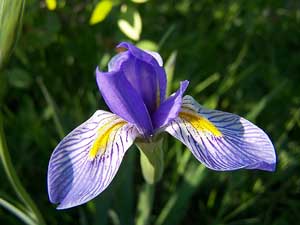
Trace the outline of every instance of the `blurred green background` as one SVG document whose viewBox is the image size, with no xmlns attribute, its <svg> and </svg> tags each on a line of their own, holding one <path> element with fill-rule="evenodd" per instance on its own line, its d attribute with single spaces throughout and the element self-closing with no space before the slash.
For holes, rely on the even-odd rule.
<svg viewBox="0 0 300 225">
<path fill-rule="evenodd" d="M 182 225 L 231 224 L 279 225 L 294 224 L 300 220 L 300 7 L 299 0 L 236 0 L 165 0 L 89 1 L 85 0 L 59 1 L 27 0 L 23 18 L 23 26 L 13 53 L 0 74 L 0 107 L 7 144 L 17 175 L 49 225 L 104 225 L 108 224 L 119 225 Z M 94 72 L 97 65 L 106 70 L 108 60 L 116 53 L 114 47 L 121 41 L 130 41 L 143 48 L 158 51 L 164 59 L 168 76 L 173 78 L 170 87 L 173 92 L 181 80 L 190 79 L 190 85 L 186 93 L 195 97 L 197 101 L 205 106 L 235 113 L 245 117 L 264 129 L 270 136 L 276 148 L 278 159 L 277 169 L 274 173 L 246 170 L 231 172 L 215 172 L 201 166 L 180 143 L 170 138 L 165 153 L 165 170 L 162 180 L 154 187 L 144 184 L 140 169 L 138 150 L 133 146 L 126 156 L 116 178 L 104 193 L 88 204 L 67 210 L 58 211 L 48 200 L 46 181 L 48 160 L 54 148 L 63 136 L 89 117 L 96 109 L 108 109 L 97 89 Z M 2 167 L 0 167 L 0 198 L 19 208 L 23 208 Z M 4 207 L 0 207 L 0 224 L 25 224 Z M 0 0 L 0 5 L 7 0 Z"/>
</svg>

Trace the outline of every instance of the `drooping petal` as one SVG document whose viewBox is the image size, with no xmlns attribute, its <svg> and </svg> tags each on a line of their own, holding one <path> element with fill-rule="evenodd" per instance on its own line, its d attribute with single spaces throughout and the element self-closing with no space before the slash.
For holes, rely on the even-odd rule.
<svg viewBox="0 0 300 225">
<path fill-rule="evenodd" d="M 172 121 L 165 130 L 186 145 L 197 159 L 211 169 L 220 171 L 233 170 L 242 168 L 253 169 L 259 169 L 269 171 L 274 171 L 276 164 L 276 157 L 275 150 L 269 138 L 264 131 L 245 119 L 234 114 L 213 110 L 206 109 L 200 105 L 190 96 L 184 96 L 183 101 L 182 108 L 178 118 Z"/>
<path fill-rule="evenodd" d="M 162 60 L 159 54 L 155 52 L 148 51 L 144 51 L 140 49 L 129 43 L 123 42 L 116 47 L 121 48 L 126 48 L 130 54 L 130 58 L 126 62 L 123 68 L 125 75 L 128 80 L 132 85 L 137 92 L 141 95 L 151 115 L 157 108 L 160 103 L 164 101 L 166 92 L 166 74 L 164 69 Z"/>
<path fill-rule="evenodd" d="M 121 70 L 117 71 L 105 72 L 100 72 L 97 67 L 96 72 L 96 77 L 98 86 L 101 93 L 106 103 L 112 112 L 118 115 L 125 120 L 131 123 L 136 124 L 140 132 L 146 135 L 151 134 L 153 129 L 151 119 L 146 106 L 140 96 L 133 88 L 126 78 L 124 74 Z"/>
<path fill-rule="evenodd" d="M 125 153 L 132 144 L 138 133 L 134 125 L 128 123 L 112 113 L 97 110 L 91 118 L 75 129 L 61 141 L 55 149 L 50 160 L 48 170 L 48 190 L 50 202 L 59 204 L 58 209 L 70 208 L 84 203 L 94 198 L 98 195 L 110 184 L 118 169 Z"/>
<path fill-rule="evenodd" d="M 181 108 L 182 102 L 182 96 L 185 91 L 187 87 L 189 82 L 188 81 L 184 81 L 180 83 L 180 88 L 172 95 L 161 104 L 157 111 L 153 114 L 152 119 L 154 127 L 154 129 L 157 129 L 164 126 L 170 122 L 172 120 L 178 117 L 178 114 Z"/>
</svg>

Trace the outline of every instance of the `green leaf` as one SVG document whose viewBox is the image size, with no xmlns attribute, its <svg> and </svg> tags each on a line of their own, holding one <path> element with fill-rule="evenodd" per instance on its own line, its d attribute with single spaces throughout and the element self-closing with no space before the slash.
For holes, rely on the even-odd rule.
<svg viewBox="0 0 300 225">
<path fill-rule="evenodd" d="M 155 42 L 148 40 L 143 40 L 139 42 L 135 45 L 138 47 L 144 50 L 148 50 L 157 52 L 158 50 L 158 46 Z"/>
<path fill-rule="evenodd" d="M 89 23 L 91 25 L 93 25 L 103 21 L 105 19 L 112 9 L 113 5 L 113 2 L 110 0 L 103 0 L 99 2 L 94 9 L 90 18 Z"/>
<path fill-rule="evenodd" d="M 122 11 L 121 17 L 118 21 L 118 25 L 121 31 L 129 38 L 135 41 L 137 41 L 140 39 L 140 35 L 142 30 L 142 20 L 140 15 L 138 11 L 127 7 L 128 6 L 124 5 L 121 8 L 121 13 Z"/>
<path fill-rule="evenodd" d="M 29 73 L 28 73 L 24 70 L 19 68 L 15 68 L 15 69 L 10 70 L 6 72 L 6 74 L 9 84 L 14 87 L 19 88 L 25 89 L 26 88 L 30 87 L 31 83 L 32 83 L 32 79 Z"/>
<path fill-rule="evenodd" d="M 130 0 L 135 3 L 140 3 L 138 4 L 142 3 L 145 3 L 149 0 Z"/>
<path fill-rule="evenodd" d="M 164 67 L 166 72 L 167 78 L 167 95 L 168 97 L 171 93 L 172 89 L 173 78 L 175 69 L 177 55 L 177 51 L 175 50 L 174 50 L 169 57 L 166 62 Z"/>
<path fill-rule="evenodd" d="M 46 4 L 47 8 L 51 11 L 56 9 L 57 4 L 56 0 L 46 0 Z"/>
<path fill-rule="evenodd" d="M 0 3 L 0 59 L 0 71 L 6 61 L 11 54 L 21 28 L 22 21 L 24 8 L 25 4 L 25 0 L 1 0 Z"/>
</svg>

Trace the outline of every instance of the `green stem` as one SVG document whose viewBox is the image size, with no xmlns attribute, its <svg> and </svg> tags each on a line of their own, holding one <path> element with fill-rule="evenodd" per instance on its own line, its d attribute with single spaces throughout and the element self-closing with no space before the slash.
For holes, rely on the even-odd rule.
<svg viewBox="0 0 300 225">
<path fill-rule="evenodd" d="M 42 225 L 46 224 L 41 214 L 29 195 L 24 188 L 20 181 L 18 176 L 17 175 L 14 167 L 11 160 L 7 146 L 4 133 L 2 121 L 2 114 L 0 111 L 0 158 L 9 181 L 20 199 L 33 214 L 35 218 L 33 219 L 35 220 L 37 224 Z"/>
<path fill-rule="evenodd" d="M 136 145 L 140 151 L 140 160 L 142 172 L 143 176 L 147 183 L 152 184 L 156 183 L 157 182 L 161 179 L 163 172 L 164 168 L 163 155 L 163 138 L 158 139 L 160 140 L 153 141 L 149 143 L 147 142 L 136 142 Z"/>
<path fill-rule="evenodd" d="M 150 224 L 150 217 L 153 205 L 154 195 L 154 185 L 152 184 L 145 183 L 139 195 L 137 210 L 136 225 L 146 225 Z"/>
</svg>

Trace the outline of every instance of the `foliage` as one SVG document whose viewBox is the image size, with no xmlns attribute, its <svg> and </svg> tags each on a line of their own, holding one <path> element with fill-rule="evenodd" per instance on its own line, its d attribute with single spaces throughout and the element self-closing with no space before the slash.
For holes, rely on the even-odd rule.
<svg viewBox="0 0 300 225">
<path fill-rule="evenodd" d="M 0 104 L 8 148 L 15 168 L 20 179 L 38 207 L 48 224 L 100 224 L 154 224 L 158 225 L 193 224 L 292 224 L 299 219 L 300 175 L 300 143 L 299 139 L 300 125 L 300 96 L 299 92 L 300 8 L 298 1 L 262 1 L 233 0 L 227 1 L 208 0 L 148 1 L 112 1 L 112 6 L 97 24 L 90 25 L 92 16 L 100 1 L 50 1 L 26 0 L 22 32 L 14 52 L 0 76 Z M 70 210 L 58 211 L 48 200 L 46 185 L 47 164 L 52 151 L 62 136 L 85 120 L 97 109 L 107 108 L 96 87 L 94 72 L 97 65 L 105 70 L 108 59 L 115 54 L 114 46 L 119 42 L 128 39 L 140 46 L 160 52 L 165 62 L 169 76 L 173 78 L 170 88 L 174 91 L 180 80 L 189 79 L 190 83 L 187 93 L 195 96 L 198 102 L 210 107 L 232 112 L 246 117 L 264 129 L 270 136 L 277 150 L 278 166 L 275 173 L 257 171 L 215 172 L 202 167 L 180 143 L 169 140 L 165 153 L 165 170 L 161 181 L 154 186 L 144 185 L 140 167 L 138 150 L 128 151 L 117 177 L 109 188 L 95 200 L 85 205 Z M 12 189 L 2 167 L 0 173 L 0 197 L 10 202 L 6 206 L 19 206 L 16 195 Z M 20 219 L 7 212 L 7 208 L 0 207 L 0 224 L 23 224 Z M 55 7 L 49 8 L 49 2 L 55 2 Z"/>
</svg>

